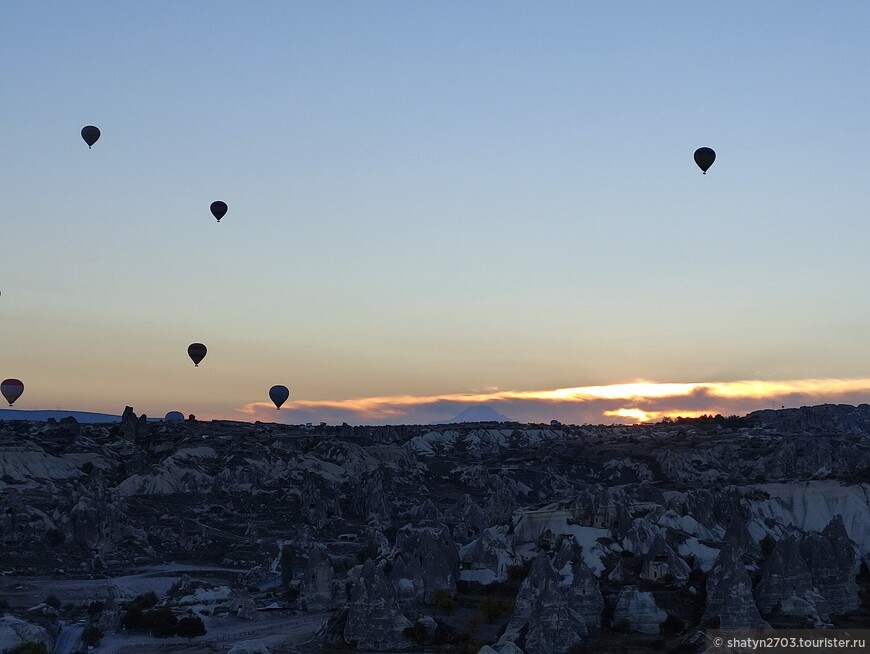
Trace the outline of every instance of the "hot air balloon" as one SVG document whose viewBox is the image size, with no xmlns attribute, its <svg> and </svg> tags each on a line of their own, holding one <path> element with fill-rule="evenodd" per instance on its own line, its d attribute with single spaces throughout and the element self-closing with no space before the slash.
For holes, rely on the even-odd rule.
<svg viewBox="0 0 870 654">
<path fill-rule="evenodd" d="M 270 388 L 269 393 L 270 398 L 276 406 L 276 410 L 280 410 L 281 405 L 289 398 L 289 390 L 286 386 L 280 385 L 275 385 Z"/>
<path fill-rule="evenodd" d="M 170 411 L 165 415 L 164 420 L 166 422 L 180 422 L 184 421 L 184 416 L 181 412 L 177 411 Z"/>
<path fill-rule="evenodd" d="M 217 222 L 221 222 L 220 221 L 228 211 L 228 207 L 226 203 L 222 201 L 214 201 L 210 206 L 211 212 L 217 220 Z"/>
<path fill-rule="evenodd" d="M 711 167 L 715 160 L 716 156 L 715 151 L 708 147 L 701 147 L 694 152 L 694 160 L 704 174 Z"/>
<path fill-rule="evenodd" d="M 100 137 L 100 131 L 97 127 L 93 126 L 85 126 L 81 131 L 82 137 L 87 144 L 90 149 L 96 142 Z"/>
<path fill-rule="evenodd" d="M 0 391 L 11 407 L 17 399 L 24 393 L 24 385 L 19 379 L 5 379 L 0 385 Z"/>
<path fill-rule="evenodd" d="M 207 349 L 205 345 L 200 343 L 192 343 L 188 348 L 188 354 L 193 361 L 197 367 L 206 355 Z"/>
</svg>

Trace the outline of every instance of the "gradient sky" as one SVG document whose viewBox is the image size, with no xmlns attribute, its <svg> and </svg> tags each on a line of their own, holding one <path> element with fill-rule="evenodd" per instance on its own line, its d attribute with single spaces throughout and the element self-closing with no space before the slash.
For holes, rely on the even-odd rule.
<svg viewBox="0 0 870 654">
<path fill-rule="evenodd" d="M 448 418 L 469 403 L 492 400 L 496 409 L 519 420 L 633 421 L 618 410 L 739 412 L 789 402 L 862 401 L 870 396 L 870 200 L 870 49 L 870 2 L 395 2 L 8 2 L 0 5 L 0 225 L 0 378 L 18 377 L 27 389 L 14 408 L 120 412 L 127 403 L 153 417 L 175 409 L 202 417 L 288 421 L 413 422 Z M 638 382 L 703 385 L 629 391 L 617 398 L 552 391 Z M 268 410 L 266 390 L 278 382 L 291 388 L 290 411 Z M 699 146 L 714 147 L 718 159 L 705 177 L 691 160 Z M 187 344 L 205 342 L 210 352 L 198 369 L 186 357 Z M 90 152 L 79 135 L 86 124 L 99 126 L 103 136 Z M 217 198 L 228 202 L 229 214 L 217 225 L 207 208 Z M 741 379 L 778 383 L 729 396 Z"/>
</svg>

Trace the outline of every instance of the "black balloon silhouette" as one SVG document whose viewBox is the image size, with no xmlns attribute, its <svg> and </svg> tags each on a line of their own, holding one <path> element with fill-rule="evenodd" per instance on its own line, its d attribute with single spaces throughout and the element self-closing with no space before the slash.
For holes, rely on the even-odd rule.
<svg viewBox="0 0 870 654">
<path fill-rule="evenodd" d="M 286 386 L 280 385 L 276 385 L 270 388 L 269 393 L 270 398 L 276 406 L 276 409 L 280 410 L 281 405 L 289 398 L 289 390 Z"/>
<path fill-rule="evenodd" d="M 701 147 L 694 152 L 694 160 L 701 169 L 704 175 L 712 165 L 716 157 L 715 151 L 708 147 Z"/>
<path fill-rule="evenodd" d="M 222 201 L 214 201 L 210 206 L 211 212 L 219 223 L 224 216 L 228 212 L 228 207 L 226 203 Z"/>
<path fill-rule="evenodd" d="M 192 343 L 188 348 L 188 355 L 193 361 L 197 367 L 206 355 L 207 349 L 205 345 L 200 343 Z"/>
<path fill-rule="evenodd" d="M 3 381 L 0 385 L 0 392 L 9 403 L 11 407 L 17 399 L 24 393 L 24 385 L 20 380 L 11 378 Z"/>
<path fill-rule="evenodd" d="M 100 137 L 100 131 L 97 127 L 93 126 L 85 126 L 81 131 L 82 137 L 87 144 L 90 149 L 96 142 Z"/>
</svg>

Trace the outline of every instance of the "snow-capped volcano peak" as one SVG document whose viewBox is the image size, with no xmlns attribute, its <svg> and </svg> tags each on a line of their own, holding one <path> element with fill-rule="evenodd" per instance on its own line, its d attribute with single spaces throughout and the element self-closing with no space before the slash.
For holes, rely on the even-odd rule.
<svg viewBox="0 0 870 654">
<path fill-rule="evenodd" d="M 451 419 L 445 421 L 441 424 L 472 422 L 510 422 L 510 418 L 503 415 L 486 405 L 475 405 L 467 408 Z"/>
</svg>

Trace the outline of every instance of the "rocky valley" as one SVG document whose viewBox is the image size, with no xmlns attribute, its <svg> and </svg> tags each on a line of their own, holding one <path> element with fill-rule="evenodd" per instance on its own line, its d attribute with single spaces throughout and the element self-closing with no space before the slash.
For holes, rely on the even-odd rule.
<svg viewBox="0 0 870 654">
<path fill-rule="evenodd" d="M 713 627 L 870 627 L 870 406 L 825 405 L 632 426 L 490 423 L 370 427 L 147 420 L 128 409 L 119 423 L 81 424 L 74 419 L 0 422 L 0 649 L 28 641 L 44 643 L 47 651 L 79 652 L 89 632 L 96 651 L 281 652 L 413 651 L 497 654 L 561 654 L 567 652 L 698 652 L 704 650 L 704 630 Z"/>
</svg>

